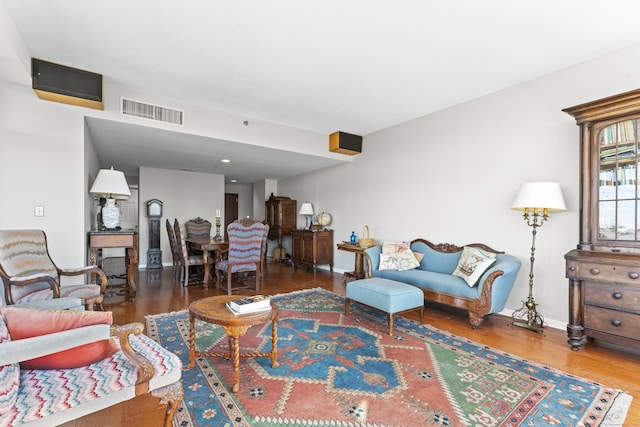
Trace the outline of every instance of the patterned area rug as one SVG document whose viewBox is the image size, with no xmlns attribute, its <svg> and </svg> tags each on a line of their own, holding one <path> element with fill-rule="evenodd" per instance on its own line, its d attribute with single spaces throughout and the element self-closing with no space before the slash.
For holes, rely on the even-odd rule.
<svg viewBox="0 0 640 427">
<path fill-rule="evenodd" d="M 280 309 L 278 328 L 279 367 L 274 369 L 269 358 L 241 358 L 241 390 L 236 394 L 231 393 L 231 360 L 223 358 L 200 358 L 193 369 L 183 371 L 185 397 L 174 422 L 175 426 L 459 426 L 621 426 L 632 398 L 626 393 L 531 362 L 401 317 L 397 319 L 393 336 L 389 336 L 386 318 L 383 314 L 354 303 L 349 316 L 344 316 L 344 298 L 320 288 L 273 296 Z M 189 314 L 185 311 L 147 317 L 147 334 L 188 362 Z M 222 328 L 196 321 L 196 344 L 200 350 L 227 351 L 228 342 Z M 250 328 L 240 340 L 242 352 L 271 351 L 271 323 Z"/>
</svg>

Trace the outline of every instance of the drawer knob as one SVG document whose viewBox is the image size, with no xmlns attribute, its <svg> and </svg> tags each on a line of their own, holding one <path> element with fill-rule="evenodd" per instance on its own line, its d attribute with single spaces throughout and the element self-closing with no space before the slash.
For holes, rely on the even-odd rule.
<svg viewBox="0 0 640 427">
<path fill-rule="evenodd" d="M 612 320 L 611 322 L 613 326 L 617 326 L 615 327 L 621 326 L 622 322 L 619 320 Z"/>
<path fill-rule="evenodd" d="M 575 272 L 574 271 L 576 270 L 575 266 L 571 266 L 570 268 L 569 266 L 569 271 Z"/>
<path fill-rule="evenodd" d="M 594 268 L 590 269 L 591 274 L 596 275 L 598 275 L 600 272 L 601 271 L 597 268 Z"/>
<path fill-rule="evenodd" d="M 615 299 L 622 299 L 622 294 L 618 292 L 616 292 L 612 294 L 612 297 Z"/>
<path fill-rule="evenodd" d="M 632 272 L 628 273 L 629 278 L 634 279 L 638 279 L 640 277 L 640 273 L 636 272 Z"/>
</svg>

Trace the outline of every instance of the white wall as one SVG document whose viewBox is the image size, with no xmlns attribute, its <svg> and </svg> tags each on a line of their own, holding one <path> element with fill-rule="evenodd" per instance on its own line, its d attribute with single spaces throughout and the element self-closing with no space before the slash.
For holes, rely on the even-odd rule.
<svg viewBox="0 0 640 427">
<path fill-rule="evenodd" d="M 161 245 L 163 265 L 172 266 L 172 257 L 165 222 L 168 218 L 172 226 L 176 217 L 182 225 L 190 219 L 198 217 L 209 220 L 212 224 L 212 234 L 215 234 L 215 210 L 220 209 L 224 215 L 224 175 L 219 175 L 141 167 L 139 173 L 140 180 L 139 189 L 139 210 L 140 214 L 139 231 L 139 264 L 141 268 L 146 267 L 149 242 L 149 222 L 146 214 L 147 202 L 152 199 L 160 199 L 163 203 L 163 216 L 161 220 Z"/>
<path fill-rule="evenodd" d="M 578 244 L 579 198 L 579 130 L 573 118 L 560 110 L 567 107 L 640 87 L 640 75 L 631 71 L 640 67 L 640 44 L 533 81 L 365 136 L 362 152 L 352 163 L 281 181 L 277 184 L 281 195 L 312 202 L 317 211 L 325 210 L 332 214 L 336 241 L 346 240 L 352 230 L 359 232 L 367 224 L 373 237 L 380 240 L 409 240 L 421 237 L 436 243 L 466 244 L 480 242 L 518 257 L 523 263 L 516 285 L 507 304 L 509 310 L 519 309 L 528 293 L 529 260 L 532 236 L 519 211 L 512 211 L 510 207 L 520 184 L 529 181 L 553 181 L 560 182 L 568 208 L 568 212 L 552 213 L 548 222 L 538 231 L 535 258 L 534 296 L 541 312 L 553 326 L 564 328 L 568 317 L 568 283 L 565 278 L 564 255 Z M 352 270 L 353 254 L 335 250 L 335 270 Z"/>
</svg>

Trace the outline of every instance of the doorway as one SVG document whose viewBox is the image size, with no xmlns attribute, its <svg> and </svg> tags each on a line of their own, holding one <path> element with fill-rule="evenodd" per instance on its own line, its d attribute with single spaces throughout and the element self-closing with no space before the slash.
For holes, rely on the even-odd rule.
<svg viewBox="0 0 640 427">
<path fill-rule="evenodd" d="M 224 216 L 225 220 L 224 227 L 224 235 L 225 241 L 228 241 L 227 230 L 227 226 L 234 221 L 238 219 L 238 193 L 225 193 L 225 211 Z"/>
</svg>

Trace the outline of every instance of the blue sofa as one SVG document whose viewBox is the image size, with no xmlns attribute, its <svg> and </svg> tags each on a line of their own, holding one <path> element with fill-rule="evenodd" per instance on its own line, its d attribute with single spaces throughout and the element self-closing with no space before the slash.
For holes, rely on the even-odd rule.
<svg viewBox="0 0 640 427">
<path fill-rule="evenodd" d="M 382 252 L 382 246 L 374 246 L 365 250 L 365 278 L 379 277 L 410 284 L 419 288 L 423 291 L 426 300 L 435 302 L 467 310 L 472 328 L 476 329 L 486 315 L 502 311 L 511 291 L 520 268 L 521 262 L 513 256 L 494 250 L 483 244 L 474 244 L 468 245 L 496 254 L 496 262 L 480 278 L 478 284 L 471 287 L 460 277 L 452 275 L 457 265 L 464 248 L 449 244 L 435 244 L 423 239 L 417 239 L 410 242 L 411 251 L 425 255 L 417 268 L 403 271 L 391 270 L 379 270 L 380 256 Z"/>
</svg>

